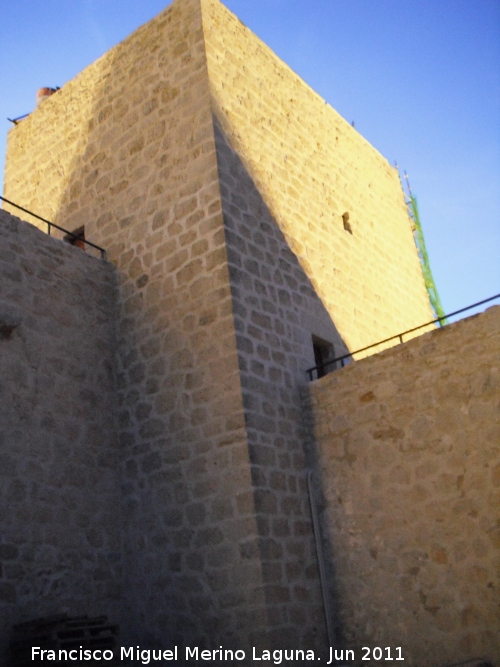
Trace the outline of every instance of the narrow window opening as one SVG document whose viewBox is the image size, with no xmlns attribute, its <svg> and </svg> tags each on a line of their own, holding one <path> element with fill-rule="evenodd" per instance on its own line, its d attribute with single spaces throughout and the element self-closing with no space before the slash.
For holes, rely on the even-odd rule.
<svg viewBox="0 0 500 667">
<path fill-rule="evenodd" d="M 353 233 L 352 228 L 350 223 L 349 220 L 349 214 L 350 213 L 346 212 L 342 215 L 344 230 L 348 231 L 352 236 Z"/>
<path fill-rule="evenodd" d="M 327 341 L 312 334 L 312 341 L 315 361 L 315 365 L 317 368 L 317 378 L 319 379 L 334 369 L 334 365 L 327 365 L 329 361 L 331 361 L 335 358 L 333 345 Z"/>
<path fill-rule="evenodd" d="M 84 225 L 74 231 L 70 234 L 68 234 L 64 237 L 64 241 L 74 246 L 85 250 L 85 230 Z"/>
</svg>

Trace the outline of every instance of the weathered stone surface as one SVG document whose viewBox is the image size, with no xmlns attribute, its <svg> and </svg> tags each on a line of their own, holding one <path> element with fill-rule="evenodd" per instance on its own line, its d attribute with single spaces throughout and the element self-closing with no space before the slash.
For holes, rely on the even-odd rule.
<svg viewBox="0 0 500 667">
<path fill-rule="evenodd" d="M 200 0 L 179 0 L 58 91 L 59 104 L 38 108 L 10 138 L 4 195 L 72 230 L 84 224 L 86 237 L 107 249 L 108 257 L 118 269 L 116 370 L 119 408 L 118 421 L 126 507 L 130 508 L 123 534 L 125 604 L 127 611 L 126 635 L 158 644 L 178 640 L 188 644 L 233 641 L 245 644 L 248 631 L 234 615 L 214 633 L 212 622 L 201 605 L 190 605 L 182 568 L 170 573 L 169 564 L 179 548 L 205 564 L 203 570 L 193 571 L 194 588 L 207 591 L 212 568 L 234 568 L 239 560 L 208 558 L 215 546 L 230 548 L 230 534 L 210 512 L 196 516 L 186 509 L 197 503 L 234 503 L 238 491 L 253 489 L 248 464 L 236 473 L 218 459 L 219 448 L 236 453 L 246 441 L 220 195 Z M 243 572 L 231 585 L 242 605 L 265 603 L 259 578 Z M 166 637 L 164 615 L 180 614 Z M 75 468 L 71 472 L 71 485 L 87 484 Z M 169 498 L 168 508 L 151 500 L 157 493 Z M 159 581 L 164 581 L 161 605 L 155 605 Z M 247 537 L 257 530 L 243 517 Z M 21 146 L 31 143 L 32 162 Z M 137 546 L 142 540 L 147 546 L 147 558 Z M 187 601 L 182 611 L 178 601 L 180 595 Z M 57 414 L 51 414 L 57 429 Z M 211 606 L 219 604 L 214 594 Z"/>
<path fill-rule="evenodd" d="M 300 389 L 307 379 L 303 370 L 314 365 L 313 335 L 342 353 L 428 321 L 431 314 L 397 174 L 377 152 L 215 0 L 178 0 L 58 91 L 10 133 L 4 195 L 71 230 L 84 226 L 86 237 L 104 247 L 116 270 L 116 301 L 111 304 L 97 268 L 83 252 L 47 238 L 33 250 L 34 231 L 3 215 L 10 253 L 0 254 L 2 302 L 28 305 L 0 341 L 18 347 L 1 379 L 9 386 L 10 406 L 19 422 L 0 453 L 0 471 L 13 504 L 19 538 L 6 537 L 5 548 L 19 547 L 19 557 L 6 558 L 2 575 L 4 607 L 11 615 L 12 584 L 26 577 L 26 601 L 52 585 L 62 570 L 81 595 L 115 604 L 122 583 L 124 634 L 130 643 L 248 646 L 254 641 L 267 648 L 273 637 L 291 647 L 321 649 L 326 640 L 305 473 L 315 460 L 304 449 Z M 436 489 L 448 499 L 462 482 L 444 469 L 437 477 L 421 451 L 444 457 L 451 446 L 446 438 L 432 438 L 434 423 L 428 412 L 447 401 L 439 420 L 449 431 L 463 433 L 468 421 L 485 421 L 497 377 L 482 371 L 471 386 L 481 394 L 465 416 L 461 407 L 469 391 L 449 375 L 434 393 L 413 388 L 403 423 L 387 421 L 384 405 L 414 386 L 406 368 L 416 363 L 434 378 L 440 365 L 440 346 L 431 342 L 417 349 L 405 346 L 401 362 L 374 387 L 359 380 L 354 410 L 317 423 L 317 436 L 332 439 L 331 458 L 346 479 L 356 466 L 369 471 L 362 481 L 372 516 L 381 512 L 386 467 L 391 467 L 391 488 L 442 521 L 444 515 L 431 502 Z M 460 549 L 450 549 L 436 536 L 427 560 L 437 568 L 447 568 Z M 76 347 L 82 337 L 99 362 L 60 354 L 71 339 Z M 23 334 L 51 343 L 47 350 L 22 358 Z M 13 446 L 28 425 L 51 441 L 29 437 L 23 456 Z M 57 548 L 69 515 L 77 528 L 63 533 L 71 558 L 59 558 Z M 99 421 L 115 389 L 117 405 L 105 429 Z M 369 558 L 390 567 L 395 557 L 376 546 Z M 492 532 L 473 546 L 481 558 L 496 538 Z M 33 576 L 30 558 L 48 564 L 40 580 Z M 345 385 L 341 375 L 328 379 L 332 396 Z M 499 435 L 491 422 L 484 437 L 492 448 Z M 114 315 L 115 342 L 101 335 Z M 73 560 L 83 564 L 87 579 L 74 575 Z M 103 557 L 106 550 L 123 555 L 121 563 Z M 120 479 L 121 505 L 110 497 Z M 394 466 L 390 448 L 396 448 L 403 461 Z M 67 598 L 54 594 L 52 611 Z M 427 608 L 435 610 L 434 600 L 425 592 Z M 498 484 L 498 470 L 491 468 L 492 483 Z M 438 620 L 443 628 L 451 621 L 445 614 Z M 371 427 L 355 431 L 360 419 Z M 471 499 L 466 511 L 480 511 Z M 400 589 L 410 586 L 405 573 Z M 112 542 L 121 530 L 121 546 Z M 110 538 L 104 526 L 114 524 Z"/>
<path fill-rule="evenodd" d="M 291 298 L 297 304 L 302 296 L 316 293 L 349 349 L 355 350 L 429 321 L 432 317 L 397 172 L 359 133 L 309 87 L 260 40 L 216 0 L 202 0 L 203 22 L 213 111 L 227 141 L 236 153 L 253 187 L 234 188 L 235 173 L 221 173 L 221 191 L 225 216 L 233 219 L 228 245 L 240 251 L 239 267 L 244 269 L 250 282 L 268 275 L 280 291 L 270 299 L 285 309 Z M 266 264 L 278 248 L 268 232 L 278 226 L 287 245 L 280 250 L 279 272 Z M 303 305 L 310 319 L 300 321 L 319 337 L 307 303 Z M 352 234 L 345 230 L 342 217 L 348 211 Z M 242 233 L 243 226 L 251 228 L 251 235 Z M 261 320 L 267 316 L 262 311 L 257 315 Z"/>
<path fill-rule="evenodd" d="M 9 267 L 0 286 L 3 312 L 15 325 L 10 336 L 0 338 L 0 441 L 2 449 L 0 467 L 0 514 L 2 518 L 0 550 L 0 651 L 3 656 L 12 623 L 65 610 L 76 615 L 108 613 L 120 621 L 121 569 L 119 524 L 110 508 L 120 508 L 117 442 L 114 419 L 116 405 L 113 377 L 115 279 L 113 267 L 53 238 L 0 210 L 0 246 L 8 251 L 0 260 L 1 267 Z M 50 271 L 40 280 L 38 270 L 51 255 Z M 98 577 L 95 563 L 100 562 Z"/>
<path fill-rule="evenodd" d="M 500 503 L 498 479 L 500 441 L 490 435 L 500 427 L 499 400 L 500 307 L 496 306 L 480 315 L 459 322 L 355 364 L 311 384 L 307 403 L 312 411 L 323 493 L 326 501 L 323 530 L 333 548 L 335 599 L 331 601 L 340 617 L 348 645 L 359 653 L 362 646 L 402 646 L 406 664 L 413 665 L 460 661 L 479 654 L 495 662 L 500 657 L 498 592 L 500 584 L 500 549 L 498 518 Z M 471 347 L 475 351 L 464 356 L 463 351 Z"/>
</svg>

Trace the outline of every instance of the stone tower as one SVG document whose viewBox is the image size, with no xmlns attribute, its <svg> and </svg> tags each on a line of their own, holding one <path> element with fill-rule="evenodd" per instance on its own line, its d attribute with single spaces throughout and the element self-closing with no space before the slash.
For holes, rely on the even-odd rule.
<svg viewBox="0 0 500 667">
<path fill-rule="evenodd" d="M 118 274 L 115 372 L 118 403 L 119 476 L 123 501 L 120 513 L 123 567 L 123 622 L 129 638 L 151 645 L 181 644 L 243 648 L 254 645 L 321 648 L 327 644 L 306 483 L 307 457 L 303 447 L 300 390 L 317 355 L 354 350 L 433 319 L 397 172 L 345 121 L 216 0 L 178 0 L 54 94 L 10 132 L 3 196 L 73 232 L 83 229 L 86 238 L 104 247 Z"/>
</svg>

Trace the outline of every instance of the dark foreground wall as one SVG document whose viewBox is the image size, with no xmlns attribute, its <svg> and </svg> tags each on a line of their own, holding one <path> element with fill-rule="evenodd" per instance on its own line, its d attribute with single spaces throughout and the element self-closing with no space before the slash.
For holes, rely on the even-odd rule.
<svg viewBox="0 0 500 667">
<path fill-rule="evenodd" d="M 44 234 L 31 225 L 0 211 L 0 595 L 0 651 L 5 651 L 12 623 L 52 614 L 104 614 L 119 622 L 121 568 L 118 523 L 120 509 L 117 469 L 117 451 L 114 426 L 113 351 L 114 269 L 107 263 Z"/>
</svg>

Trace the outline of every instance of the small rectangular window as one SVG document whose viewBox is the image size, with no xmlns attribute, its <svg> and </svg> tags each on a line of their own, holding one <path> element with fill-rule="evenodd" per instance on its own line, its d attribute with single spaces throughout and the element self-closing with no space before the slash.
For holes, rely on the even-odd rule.
<svg viewBox="0 0 500 667">
<path fill-rule="evenodd" d="M 328 367 L 328 362 L 333 360 L 335 358 L 333 345 L 327 341 L 312 334 L 312 340 L 315 362 L 317 369 L 317 378 L 321 378 L 327 373 L 334 369 L 333 364 Z"/>
</svg>

